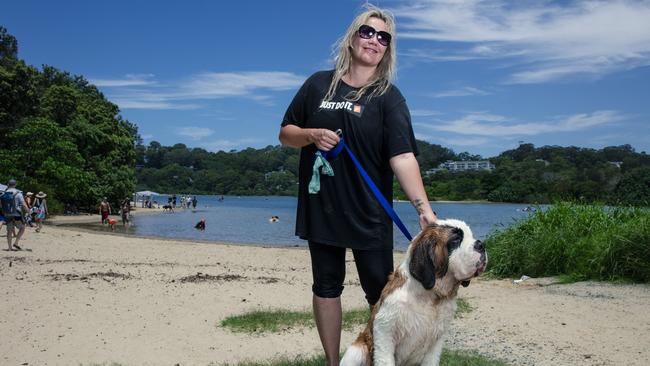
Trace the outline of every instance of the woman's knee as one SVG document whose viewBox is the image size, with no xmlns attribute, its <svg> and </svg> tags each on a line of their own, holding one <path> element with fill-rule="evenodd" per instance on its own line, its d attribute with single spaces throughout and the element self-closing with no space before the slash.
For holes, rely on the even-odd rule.
<svg viewBox="0 0 650 366">
<path fill-rule="evenodd" d="M 335 298 L 340 297 L 343 291 L 344 287 L 343 285 L 335 284 L 314 283 L 312 286 L 312 290 L 313 294 L 319 297 L 324 298 Z"/>
</svg>

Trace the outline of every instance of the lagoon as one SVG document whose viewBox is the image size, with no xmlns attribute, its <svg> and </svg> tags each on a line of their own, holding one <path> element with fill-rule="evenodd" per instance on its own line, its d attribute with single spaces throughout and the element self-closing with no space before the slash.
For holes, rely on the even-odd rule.
<svg viewBox="0 0 650 366">
<path fill-rule="evenodd" d="M 196 209 L 177 210 L 173 213 L 163 213 L 155 215 L 134 215 L 131 226 L 126 230 L 119 224 L 116 230 L 140 236 L 150 236 L 177 239 L 224 242 L 270 246 L 307 246 L 306 241 L 294 236 L 297 198 L 293 197 L 261 196 L 247 197 L 225 196 L 221 202 L 216 196 L 197 196 L 198 204 Z M 483 239 L 493 230 L 502 229 L 528 216 L 529 212 L 524 211 L 528 206 L 524 204 L 478 203 L 459 203 L 433 202 L 432 206 L 441 219 L 456 218 L 466 221 L 471 227 L 476 238 Z M 394 202 L 394 208 L 412 235 L 417 235 L 419 227 L 413 207 L 407 202 Z M 408 241 L 394 225 L 394 246 L 396 250 L 405 250 L 408 246 Z M 194 226 L 203 217 L 206 221 L 206 231 L 195 230 Z M 276 215 L 281 219 L 275 223 L 269 223 L 269 217 Z M 159 202 L 167 202 L 167 196 L 158 196 Z"/>
</svg>

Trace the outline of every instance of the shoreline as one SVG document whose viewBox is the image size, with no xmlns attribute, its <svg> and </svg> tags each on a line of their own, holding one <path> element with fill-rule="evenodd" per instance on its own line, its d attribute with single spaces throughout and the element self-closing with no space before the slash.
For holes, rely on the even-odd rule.
<svg viewBox="0 0 650 366">
<path fill-rule="evenodd" d="M 223 241 L 213 240 L 191 239 L 179 238 L 172 238 L 160 236 L 150 236 L 133 234 L 122 232 L 111 232 L 91 229 L 77 226 L 79 223 L 69 223 L 52 225 L 63 230 L 68 230 L 74 232 L 80 232 L 99 235 L 103 235 L 120 237 L 169 242 L 178 242 L 182 244 L 194 244 L 192 243 L 207 244 L 234 246 L 252 246 L 262 248 L 306 249 L 308 248 L 306 246 L 294 245 L 290 244 L 266 245 L 255 243 L 243 243 Z"/>
<path fill-rule="evenodd" d="M 170 242 L 177 242 L 181 244 L 191 244 L 196 243 L 217 245 L 238 246 L 250 246 L 262 248 L 272 248 L 293 249 L 308 250 L 307 240 L 304 245 L 292 244 L 283 244 L 267 245 L 256 243 L 235 242 L 216 240 L 190 239 L 182 238 L 173 238 L 161 236 L 149 235 L 141 235 L 118 231 L 113 232 L 88 228 L 80 225 L 92 225 L 101 227 L 97 221 L 101 219 L 98 214 L 93 215 L 89 214 L 87 215 L 77 215 L 74 217 L 81 217 L 77 220 L 55 220 L 55 216 L 47 220 L 45 226 L 50 225 L 57 228 L 70 231 L 96 234 L 100 235 L 115 236 L 127 238 L 132 238 Z M 393 253 L 403 253 L 407 250 L 397 249 L 393 249 Z M 110 215 L 109 217 L 120 219 L 118 215 Z M 163 212 L 152 212 L 146 214 L 158 214 Z"/>
</svg>

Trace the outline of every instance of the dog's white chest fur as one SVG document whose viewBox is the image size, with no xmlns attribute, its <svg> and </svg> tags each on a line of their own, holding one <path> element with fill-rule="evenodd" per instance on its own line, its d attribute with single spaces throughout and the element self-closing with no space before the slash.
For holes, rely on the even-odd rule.
<svg viewBox="0 0 650 366">
<path fill-rule="evenodd" d="M 390 365 L 394 363 L 398 365 L 420 365 L 436 344 L 443 342 L 443 336 L 449 327 L 456 307 L 455 299 L 434 300 L 429 295 L 420 291 L 412 291 L 407 288 L 411 286 L 419 286 L 419 284 L 409 281 L 404 287 L 395 291 L 385 298 L 384 304 L 376 314 L 373 330 L 375 337 L 375 365 Z M 384 355 L 388 359 L 383 359 Z"/>
</svg>

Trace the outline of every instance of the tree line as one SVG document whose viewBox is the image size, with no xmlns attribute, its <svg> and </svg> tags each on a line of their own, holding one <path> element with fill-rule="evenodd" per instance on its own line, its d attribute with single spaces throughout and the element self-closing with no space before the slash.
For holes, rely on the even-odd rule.
<svg viewBox="0 0 650 366">
<path fill-rule="evenodd" d="M 424 181 L 429 197 L 442 200 L 484 200 L 498 202 L 550 203 L 561 201 L 597 202 L 616 205 L 650 206 L 650 156 L 644 152 L 638 153 L 630 145 L 612 146 L 596 149 L 574 147 L 546 146 L 536 148 L 533 144 L 520 144 L 518 148 L 506 151 L 488 160 L 497 166 L 492 172 L 480 171 L 457 173 L 441 171 L 426 177 Z"/>
<path fill-rule="evenodd" d="M 638 153 L 629 145 L 606 147 L 600 150 L 574 147 L 546 146 L 538 148 L 531 144 L 524 144 L 488 159 L 497 167 L 492 171 L 453 172 L 441 170 L 429 174 L 425 173 L 448 160 L 484 160 L 481 156 L 465 152 L 457 154 L 452 150 L 439 145 L 418 141 L 419 154 L 418 158 L 424 177 L 425 188 L 431 200 L 478 200 L 502 202 L 549 203 L 561 200 L 581 201 L 650 206 L 650 157 L 644 152 Z M 200 148 L 190 148 L 183 144 L 164 146 L 154 140 L 147 146 L 137 145 L 137 174 L 138 188 L 166 192 L 181 192 L 198 194 L 253 195 L 297 195 L 299 150 L 276 145 L 258 149 L 250 148 L 238 151 L 212 153 Z M 406 199 L 395 182 L 396 197 Z"/>
</svg>

